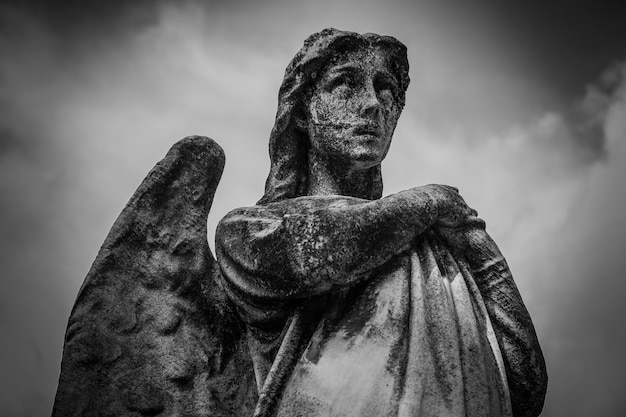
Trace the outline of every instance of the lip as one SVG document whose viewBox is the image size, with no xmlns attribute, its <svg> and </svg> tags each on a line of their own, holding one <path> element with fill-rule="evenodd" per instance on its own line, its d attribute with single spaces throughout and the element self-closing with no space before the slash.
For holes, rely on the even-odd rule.
<svg viewBox="0 0 626 417">
<path fill-rule="evenodd" d="M 379 125 L 375 124 L 369 124 L 365 123 L 367 124 L 359 124 L 353 127 L 352 133 L 355 135 L 367 135 L 380 136 L 381 133 L 381 129 Z"/>
</svg>

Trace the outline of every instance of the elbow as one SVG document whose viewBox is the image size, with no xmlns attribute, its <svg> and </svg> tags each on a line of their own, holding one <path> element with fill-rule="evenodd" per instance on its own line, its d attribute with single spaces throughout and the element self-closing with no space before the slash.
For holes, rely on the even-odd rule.
<svg viewBox="0 0 626 417">
<path fill-rule="evenodd" d="M 274 219 L 243 219 L 235 211 L 231 213 L 218 224 L 216 235 L 216 255 L 223 275 L 227 282 L 239 292 L 255 299 L 262 300 L 293 299 L 317 294 L 328 290 L 330 286 L 323 277 L 328 274 L 321 261 L 307 250 L 307 245 L 299 239 L 291 239 L 289 233 L 285 233 L 281 221 Z"/>
</svg>

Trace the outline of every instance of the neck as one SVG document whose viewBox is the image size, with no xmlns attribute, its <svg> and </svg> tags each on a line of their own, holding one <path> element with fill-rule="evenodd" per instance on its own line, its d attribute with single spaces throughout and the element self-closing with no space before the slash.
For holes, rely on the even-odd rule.
<svg viewBox="0 0 626 417">
<path fill-rule="evenodd" d="M 346 167 L 342 164 L 322 159 L 311 153 L 309 154 L 308 191 L 307 195 L 338 195 L 349 196 L 371 200 L 380 198 L 382 194 L 382 183 L 380 171 L 380 166 L 359 170 L 354 170 Z"/>
</svg>

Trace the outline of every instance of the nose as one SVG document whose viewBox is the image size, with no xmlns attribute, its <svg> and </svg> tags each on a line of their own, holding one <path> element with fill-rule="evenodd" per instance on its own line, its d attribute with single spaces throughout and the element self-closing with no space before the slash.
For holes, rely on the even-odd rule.
<svg viewBox="0 0 626 417">
<path fill-rule="evenodd" d="M 362 97 L 363 103 L 362 101 L 361 112 L 362 116 L 372 118 L 377 121 L 381 114 L 382 105 L 375 89 L 373 83 L 369 83 L 364 89 L 365 90 Z"/>
</svg>

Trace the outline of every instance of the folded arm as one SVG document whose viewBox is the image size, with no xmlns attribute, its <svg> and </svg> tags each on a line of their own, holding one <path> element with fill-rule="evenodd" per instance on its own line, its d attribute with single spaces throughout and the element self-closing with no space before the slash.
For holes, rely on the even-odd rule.
<svg viewBox="0 0 626 417">
<path fill-rule="evenodd" d="M 461 252 L 471 268 L 491 321 L 502 353 L 507 375 L 514 417 L 534 417 L 539 415 L 543 406 L 547 385 L 547 376 L 545 363 L 532 321 L 515 283 L 507 262 L 494 241 L 487 233 L 482 222 L 478 221 L 470 222 L 462 229 L 450 229 L 440 228 L 439 232 L 451 246 Z"/>
<path fill-rule="evenodd" d="M 341 196 L 316 196 L 295 198 L 262 206 L 236 209 L 228 214 L 218 225 L 216 247 L 224 275 L 238 290 L 261 299 L 292 299 L 325 293 L 336 287 L 350 285 L 365 278 L 369 272 L 388 261 L 391 257 L 409 248 L 411 241 L 434 223 L 442 213 L 438 185 L 414 188 L 374 201 Z"/>
</svg>

